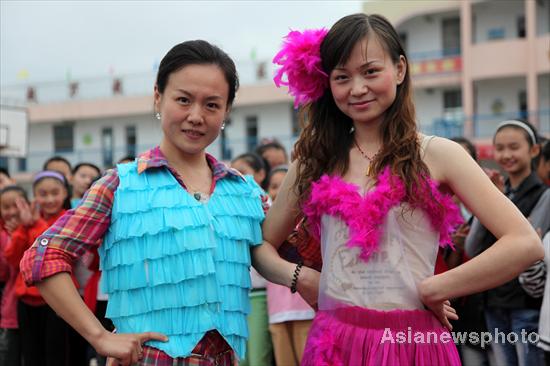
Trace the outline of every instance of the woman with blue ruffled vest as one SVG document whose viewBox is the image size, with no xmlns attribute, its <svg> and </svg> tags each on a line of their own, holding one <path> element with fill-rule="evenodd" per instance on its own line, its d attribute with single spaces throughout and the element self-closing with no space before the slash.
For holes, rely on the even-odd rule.
<svg viewBox="0 0 550 366">
<path fill-rule="evenodd" d="M 133 162 L 120 165 L 109 171 L 90 188 L 77 208 L 70 211 L 39 237 L 23 258 L 21 267 L 26 283 L 37 285 L 49 305 L 69 323 L 102 355 L 112 357 L 116 363 L 124 365 L 231 365 L 244 356 L 248 334 L 246 319 L 250 309 L 248 294 L 250 287 L 250 248 L 262 243 L 261 229 L 267 198 L 257 184 L 219 162 L 205 151 L 223 129 L 238 87 L 238 80 L 234 63 L 225 52 L 207 42 L 198 40 L 181 43 L 170 50 L 160 63 L 154 93 L 155 114 L 162 127 L 163 137 L 160 145 L 144 153 Z M 100 286 L 109 296 L 106 317 L 111 319 L 116 327 L 116 333 L 107 332 L 79 296 L 70 276 L 75 258 L 94 248 L 99 250 L 102 275 Z"/>
</svg>

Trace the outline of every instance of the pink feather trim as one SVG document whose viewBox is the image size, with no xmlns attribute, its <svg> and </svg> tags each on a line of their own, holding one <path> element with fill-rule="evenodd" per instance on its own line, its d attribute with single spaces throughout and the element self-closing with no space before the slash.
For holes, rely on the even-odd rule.
<svg viewBox="0 0 550 366">
<path fill-rule="evenodd" d="M 422 208 L 428 215 L 430 219 L 432 227 L 436 230 L 439 230 L 439 243 L 441 247 L 450 246 L 454 251 L 454 245 L 452 242 L 452 234 L 458 225 L 462 224 L 464 221 L 458 207 L 452 199 L 450 195 L 442 193 L 439 189 L 439 183 L 429 178 L 426 182 L 429 187 L 429 191 L 433 197 L 425 197 L 421 202 L 420 208 Z"/>
<path fill-rule="evenodd" d="M 312 102 L 320 98 L 328 86 L 328 76 L 322 69 L 320 53 L 320 45 L 329 30 L 323 29 L 315 30 L 291 31 L 285 38 L 282 48 L 274 57 L 273 63 L 282 66 L 275 72 L 274 81 L 277 87 L 284 86 L 288 86 L 289 92 L 295 99 L 294 104 L 295 108 L 299 106 Z M 286 82 L 282 79 L 286 73 Z"/>
<path fill-rule="evenodd" d="M 313 183 L 309 200 L 303 207 L 303 212 L 307 216 L 314 235 L 319 239 L 321 218 L 325 214 L 341 218 L 349 226 L 350 234 L 347 247 L 361 247 L 359 258 L 366 262 L 372 254 L 378 250 L 379 243 L 385 218 L 391 208 L 400 204 L 406 198 L 406 189 L 400 178 L 391 174 L 390 170 L 387 166 L 379 176 L 376 187 L 362 198 L 357 190 L 357 186 L 343 181 L 340 177 L 324 175 L 318 181 Z M 418 207 L 424 210 L 429 217 L 432 228 L 440 233 L 439 244 L 442 246 L 452 246 L 451 235 L 457 225 L 463 221 L 459 211 L 449 195 L 442 194 L 438 188 L 438 184 L 430 179 L 426 179 L 427 189 L 418 189 L 418 195 L 423 195 Z"/>
</svg>

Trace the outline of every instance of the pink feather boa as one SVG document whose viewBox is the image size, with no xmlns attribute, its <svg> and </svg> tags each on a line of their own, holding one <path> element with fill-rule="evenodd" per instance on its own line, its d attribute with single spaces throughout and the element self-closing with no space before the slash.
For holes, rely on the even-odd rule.
<svg viewBox="0 0 550 366">
<path fill-rule="evenodd" d="M 323 29 L 316 30 L 292 31 L 285 37 L 282 49 L 274 56 L 273 63 L 281 66 L 276 72 L 274 79 L 276 86 L 280 87 L 281 85 L 288 86 L 289 92 L 295 99 L 294 104 L 295 108 L 299 106 L 312 102 L 320 98 L 328 86 L 328 76 L 322 69 L 320 53 L 320 45 L 329 30 Z M 282 80 L 284 73 L 287 77 L 287 81 Z"/>
<path fill-rule="evenodd" d="M 313 234 L 319 238 L 321 218 L 324 214 L 340 217 L 349 227 L 350 237 L 346 246 L 362 248 L 359 257 L 366 262 L 372 254 L 377 251 L 385 218 L 391 208 L 400 204 L 406 198 L 406 188 L 400 178 L 391 174 L 390 170 L 387 166 L 379 176 L 377 186 L 362 198 L 357 190 L 357 186 L 343 181 L 341 177 L 324 175 L 318 181 L 313 183 L 309 200 L 303 207 L 303 212 L 308 218 Z M 445 195 L 439 191 L 437 182 L 430 179 L 425 179 L 426 189 L 416 189 L 417 194 L 422 196 L 417 207 L 423 209 L 429 217 L 432 228 L 440 233 L 439 245 L 453 247 L 451 235 L 455 228 L 463 221 L 459 211 L 449 195 Z"/>
</svg>

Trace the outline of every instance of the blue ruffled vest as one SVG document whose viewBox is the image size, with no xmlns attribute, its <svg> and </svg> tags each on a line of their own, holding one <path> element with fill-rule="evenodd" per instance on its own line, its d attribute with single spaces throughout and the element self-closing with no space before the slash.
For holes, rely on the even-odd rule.
<svg viewBox="0 0 550 366">
<path fill-rule="evenodd" d="M 236 177 L 228 177 L 218 181 L 208 203 L 200 203 L 187 193 L 167 169 L 149 169 L 138 175 L 136 163 L 118 165 L 119 185 L 115 193 L 110 227 L 100 248 L 100 267 L 103 272 L 101 282 L 102 289 L 109 295 L 106 317 L 112 319 L 119 333 L 153 331 L 165 334 L 170 338 L 168 342 L 149 341 L 147 345 L 160 349 L 172 357 L 187 357 L 208 330 L 217 329 L 241 359 L 245 353 L 248 331 L 246 319 L 250 307 L 248 296 L 250 285 L 250 246 L 262 243 L 261 222 L 264 217 L 260 196 L 262 191 L 254 182 Z"/>
</svg>

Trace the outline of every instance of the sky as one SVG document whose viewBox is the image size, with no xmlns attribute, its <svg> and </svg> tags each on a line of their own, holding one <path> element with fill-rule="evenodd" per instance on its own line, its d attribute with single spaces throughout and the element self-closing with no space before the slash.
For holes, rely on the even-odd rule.
<svg viewBox="0 0 550 366">
<path fill-rule="evenodd" d="M 30 1 L 0 0 L 0 85 L 8 86 L 38 82 L 65 81 L 69 74 L 72 79 L 107 76 L 112 73 L 127 74 L 152 71 L 166 52 L 175 44 L 190 39 L 205 39 L 221 47 L 237 62 L 250 61 L 254 52 L 257 60 L 271 60 L 281 43 L 283 37 L 292 29 L 329 27 L 342 16 L 361 11 L 363 1 L 230 1 L 83 1 Z"/>
</svg>

